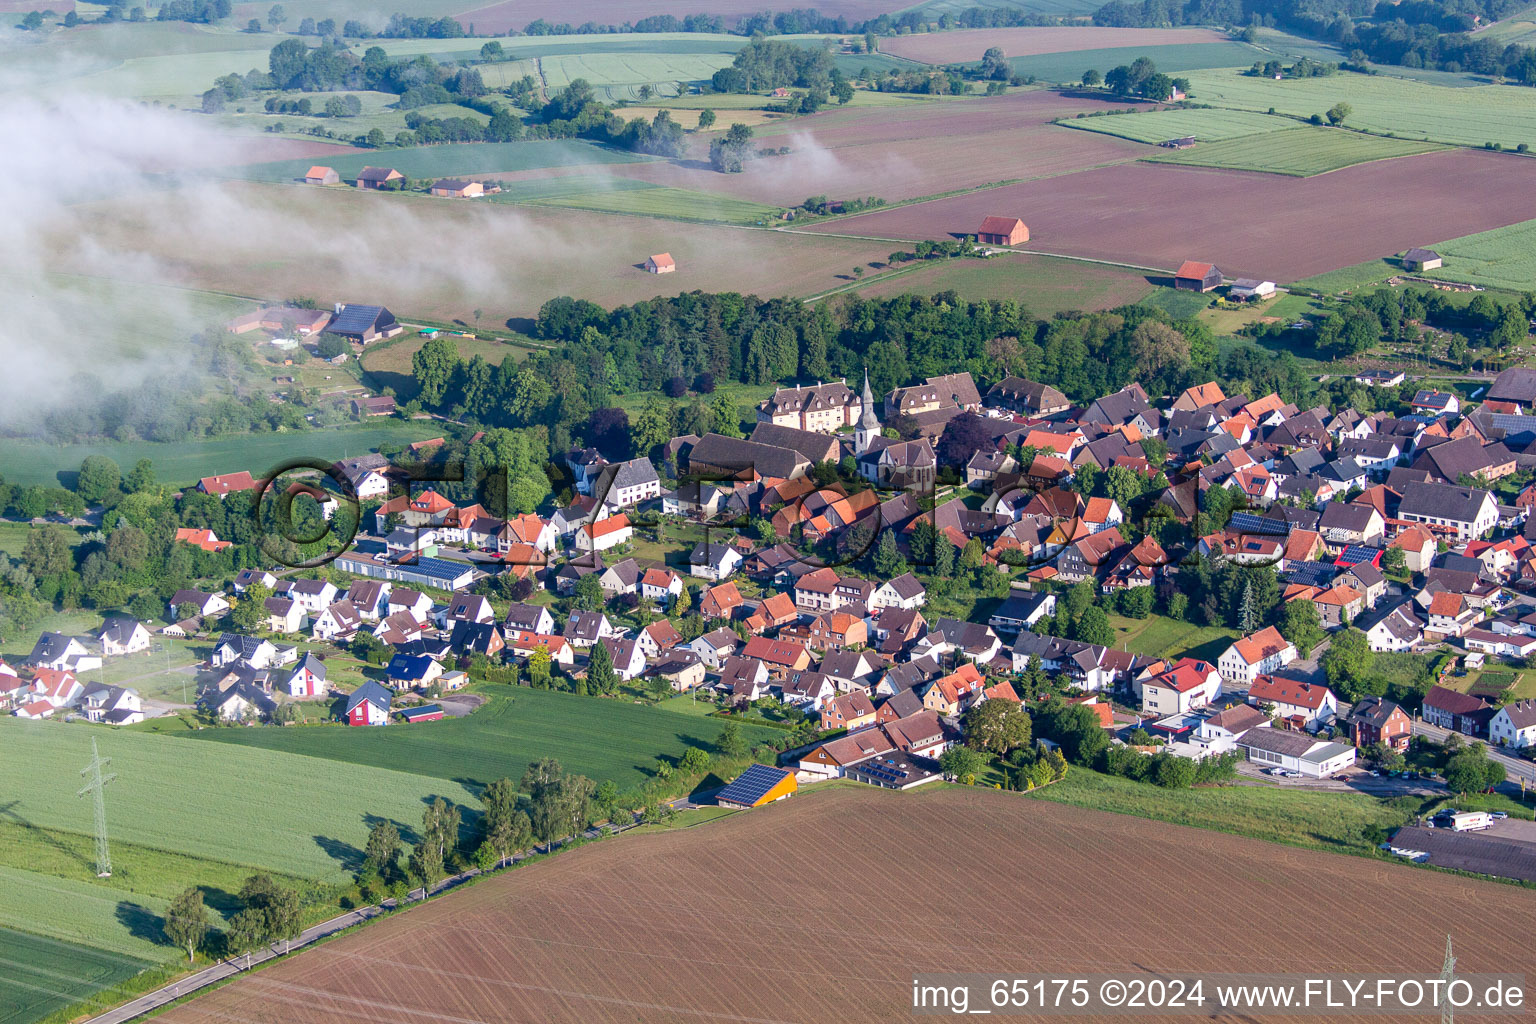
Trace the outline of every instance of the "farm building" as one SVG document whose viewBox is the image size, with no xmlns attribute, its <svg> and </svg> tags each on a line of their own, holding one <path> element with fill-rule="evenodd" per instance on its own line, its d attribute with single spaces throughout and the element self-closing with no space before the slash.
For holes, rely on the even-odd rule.
<svg viewBox="0 0 1536 1024">
<path fill-rule="evenodd" d="M 314 165 L 306 173 L 304 178 L 305 184 L 316 185 L 331 185 L 338 184 L 340 180 L 337 172 L 331 167 L 320 165 Z"/>
<path fill-rule="evenodd" d="M 354 400 L 351 404 L 351 408 L 354 415 L 366 417 L 392 415 L 396 409 L 395 399 L 391 396 L 369 396 Z"/>
<path fill-rule="evenodd" d="M 644 265 L 646 271 L 653 274 L 659 274 L 675 272 L 677 268 L 676 263 L 669 253 L 662 253 L 648 257 Z"/>
<path fill-rule="evenodd" d="M 405 176 L 394 168 L 369 167 L 365 167 L 358 175 L 354 183 L 356 188 L 377 190 L 387 188 L 391 182 L 404 182 Z"/>
<path fill-rule="evenodd" d="M 1403 255 L 1401 262 L 1405 269 L 1413 271 L 1421 271 L 1439 268 L 1443 266 L 1443 259 L 1441 255 L 1432 250 L 1424 248 L 1412 248 Z"/>
<path fill-rule="evenodd" d="M 718 805 L 743 809 L 759 807 L 794 795 L 797 790 L 796 774 L 790 771 L 754 762 L 738 778 L 721 790 L 716 797 Z"/>
<path fill-rule="evenodd" d="M 483 196 L 485 191 L 482 182 L 468 180 L 445 178 L 437 181 L 431 186 L 430 194 L 438 197 L 469 198 Z"/>
<path fill-rule="evenodd" d="M 444 716 L 442 708 L 436 704 L 427 704 L 411 708 L 404 709 L 398 713 L 403 721 L 410 723 L 441 720 Z"/>
<path fill-rule="evenodd" d="M 337 334 L 364 345 L 381 338 L 393 337 L 404 330 L 395 317 L 387 308 L 380 306 L 336 303 L 334 318 L 327 329 L 327 333 Z"/>
<path fill-rule="evenodd" d="M 1013 246 L 1028 241 L 1030 237 L 1028 227 L 1021 219 L 995 216 L 987 216 L 982 222 L 977 231 L 977 242 L 982 244 Z"/>
<path fill-rule="evenodd" d="M 1195 136 L 1184 137 L 1166 140 L 1158 144 L 1162 148 L 1182 149 L 1192 148 L 1196 144 L 1197 140 Z"/>
<path fill-rule="evenodd" d="M 1276 284 L 1271 281 L 1264 281 L 1248 278 L 1237 278 L 1228 292 L 1230 299 L 1245 301 L 1270 298 L 1275 294 Z"/>
<path fill-rule="evenodd" d="M 276 332 L 285 330 L 285 326 L 291 326 L 296 334 L 303 336 L 319 332 L 329 323 L 332 314 L 325 310 L 280 306 L 264 307 L 226 322 L 225 327 L 229 333 L 240 334 L 259 329 Z"/>
<path fill-rule="evenodd" d="M 1218 267 L 1212 264 L 1186 260 L 1181 265 L 1175 274 L 1174 285 L 1176 289 L 1208 292 L 1221 285 L 1222 275 Z"/>
</svg>

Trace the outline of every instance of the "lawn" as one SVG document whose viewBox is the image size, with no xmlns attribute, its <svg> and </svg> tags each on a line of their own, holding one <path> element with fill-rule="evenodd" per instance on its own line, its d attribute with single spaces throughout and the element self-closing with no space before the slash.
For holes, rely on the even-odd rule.
<svg viewBox="0 0 1536 1024">
<path fill-rule="evenodd" d="M 289 873 L 328 883 L 345 882 L 376 816 L 396 821 L 408 835 L 420 824 L 423 802 L 439 796 L 475 807 L 474 789 L 464 781 L 452 780 L 233 744 L 197 743 L 149 733 L 0 718 L 0 773 L 12 778 L 27 777 L 28 785 L 8 799 L 8 816 L 44 829 L 90 833 L 93 821 L 89 802 L 77 798 L 80 768 L 89 760 L 92 736 L 118 776 L 106 792 L 108 824 L 114 839 L 230 864 Z M 340 739 L 340 729 L 296 728 L 289 730 L 227 728 L 186 735 L 313 732 L 322 745 Z M 392 734 L 408 725 L 377 730 Z"/>
<path fill-rule="evenodd" d="M 1190 72 L 1191 90 L 1199 102 L 1216 106 L 1263 112 L 1273 108 L 1280 113 L 1306 117 L 1323 112 L 1342 100 L 1352 106 L 1349 127 L 1406 138 L 1473 146 L 1495 141 L 1511 149 L 1521 142 L 1536 144 L 1536 105 L 1531 104 L 1529 88 L 1497 85 L 1455 88 L 1386 76 L 1366 76 L 1344 73 L 1317 78 L 1276 80 L 1245 76 L 1235 69 Z"/>
<path fill-rule="evenodd" d="M 1159 71 L 1171 75 L 1182 74 L 1202 69 L 1225 68 L 1250 65 L 1254 60 L 1269 56 L 1255 47 L 1237 42 L 1209 42 L 1205 43 L 1183 43 L 1138 47 L 1116 47 L 1017 57 L 1008 60 L 1014 74 L 1032 75 L 1042 82 L 1075 83 L 1080 81 L 1085 70 L 1094 69 L 1102 73 L 1120 65 L 1129 65 L 1133 60 L 1145 56 L 1154 61 Z M 1206 97 L 1197 86 L 1192 92 L 1203 103 Z"/>
<path fill-rule="evenodd" d="M 1363 794 L 1295 790 L 1274 786 L 1235 786 L 1173 790 L 1074 767 L 1062 781 L 1032 792 L 1033 798 L 1254 837 L 1278 843 L 1332 850 L 1369 851 L 1371 846 L 1362 833 L 1372 825 L 1388 829 L 1407 823 L 1411 812 Z"/>
<path fill-rule="evenodd" d="M 0 927 L 0 1010 L 0 1024 L 29 1024 L 101 990 L 123 982 L 152 964 L 147 961 L 82 945 Z"/>
<path fill-rule="evenodd" d="M 723 723 L 613 699 L 602 699 L 523 687 L 487 686 L 492 699 L 476 713 L 465 718 L 376 729 L 355 729 L 340 725 L 283 729 L 213 729 L 181 734 L 185 742 L 200 740 L 296 755 L 305 755 L 447 778 L 471 792 L 500 777 L 520 779 L 530 761 L 553 756 L 567 769 L 598 780 L 611 779 L 623 790 L 642 785 L 653 774 L 656 757 L 679 755 L 690 745 L 711 749 Z M 779 731 L 746 725 L 741 730 L 750 744 L 781 737 Z"/>
<path fill-rule="evenodd" d="M 1151 144 L 1184 137 L 1193 136 L 1205 143 L 1288 130 L 1296 127 L 1295 120 L 1240 110 L 1198 109 L 1174 109 L 1067 119 L 1061 122 L 1065 126 Z"/>
<path fill-rule="evenodd" d="M 410 333 L 369 347 L 359 361 L 375 391 L 391 386 L 400 400 L 407 401 L 420 391 L 413 375 L 412 358 L 428 341 L 418 334 Z M 497 368 L 509 356 L 520 362 L 532 349 L 492 338 L 467 338 L 445 335 L 456 347 L 461 358 L 467 360 L 480 356 Z"/>
<path fill-rule="evenodd" d="M 1158 287 L 1147 297 L 1142 300 L 1142 304 L 1161 310 L 1177 320 L 1192 318 L 1210 306 L 1214 299 L 1213 294 L 1179 290 L 1169 287 Z"/>
<path fill-rule="evenodd" d="M 1423 273 L 1423 276 L 1520 291 L 1529 290 L 1536 281 L 1536 221 L 1528 221 L 1435 244 L 1431 247 L 1445 258 L 1444 267 Z"/>
<path fill-rule="evenodd" d="M 293 432 L 235 435 L 173 443 L 142 441 L 54 445 L 8 440 L 0 447 L 0 476 L 12 484 L 58 486 L 60 474 L 73 475 L 87 455 L 105 455 L 115 460 L 125 473 L 142 457 L 152 460 L 159 482 L 176 486 L 194 483 L 203 476 L 247 470 L 258 476 L 287 459 L 304 457 L 336 459 L 364 454 L 383 444 L 403 444 L 443 434 L 443 424 L 430 421 L 409 422 L 390 420 L 378 424 Z"/>
<path fill-rule="evenodd" d="M 1235 632 L 1219 626 L 1197 626 L 1164 616 L 1154 615 L 1140 620 L 1112 614 L 1108 617 L 1116 633 L 1116 646 L 1138 654 L 1167 658 L 1178 658 L 1186 655 L 1214 662 L 1238 636 Z"/>
<path fill-rule="evenodd" d="M 1154 290 L 1143 274 L 1111 266 L 1036 255 L 1007 255 L 985 259 L 961 259 L 926 261 L 916 264 L 914 269 L 872 276 L 856 290 L 867 299 L 908 293 L 933 294 L 952 290 L 965 299 L 1010 299 L 1020 303 L 1036 316 L 1049 316 L 1065 310 L 1097 310 L 1135 303 Z"/>
<path fill-rule="evenodd" d="M 532 140 L 506 143 L 476 143 L 426 146 L 343 154 L 327 159 L 343 181 L 350 181 L 364 166 L 383 165 L 393 167 L 411 178 L 420 178 L 498 172 L 512 172 L 564 166 L 642 162 L 651 158 L 582 141 L 566 140 Z M 316 161 L 311 158 L 252 164 L 223 171 L 228 176 L 268 182 L 290 182 L 301 177 Z"/>
<path fill-rule="evenodd" d="M 1307 177 L 1362 163 L 1418 154 L 1442 148 L 1433 143 L 1384 138 L 1331 128 L 1306 126 L 1288 130 L 1200 144 L 1185 150 L 1172 150 L 1146 158 L 1154 162 L 1268 172 L 1301 177 Z"/>
</svg>

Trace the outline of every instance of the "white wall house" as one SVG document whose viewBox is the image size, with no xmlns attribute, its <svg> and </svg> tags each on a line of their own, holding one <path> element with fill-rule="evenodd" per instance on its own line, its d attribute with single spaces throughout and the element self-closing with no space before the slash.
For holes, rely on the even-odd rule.
<svg viewBox="0 0 1536 1024">
<path fill-rule="evenodd" d="M 1296 659 L 1298 653 L 1295 647 L 1284 638 L 1275 627 L 1271 626 L 1236 641 L 1218 658 L 1218 669 L 1224 680 L 1245 686 L 1250 685 L 1258 676 L 1271 674 Z"/>
</svg>

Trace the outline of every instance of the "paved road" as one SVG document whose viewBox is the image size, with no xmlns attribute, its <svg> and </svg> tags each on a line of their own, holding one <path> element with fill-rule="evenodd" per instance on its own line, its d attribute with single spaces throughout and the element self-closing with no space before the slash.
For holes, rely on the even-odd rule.
<svg viewBox="0 0 1536 1024">
<path fill-rule="evenodd" d="M 1508 786 L 1518 793 L 1520 786 L 1520 780 L 1524 779 L 1528 790 L 1536 785 L 1536 763 L 1504 753 L 1498 748 L 1488 745 L 1487 750 L 1489 757 L 1505 766 L 1508 779 Z M 1414 734 L 1425 736 L 1439 742 L 1444 742 L 1450 731 L 1416 719 L 1413 728 Z"/>
</svg>

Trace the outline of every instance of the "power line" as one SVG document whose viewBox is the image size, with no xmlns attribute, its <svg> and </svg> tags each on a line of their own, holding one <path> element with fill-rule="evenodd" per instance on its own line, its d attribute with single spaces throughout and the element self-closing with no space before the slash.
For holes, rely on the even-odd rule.
<svg viewBox="0 0 1536 1024">
<path fill-rule="evenodd" d="M 77 796 L 93 795 L 97 869 L 97 877 L 102 878 L 110 877 L 112 873 L 111 867 L 104 798 L 104 787 L 117 778 L 116 772 L 103 775 L 103 769 L 111 764 L 111 758 L 102 759 L 97 748 L 97 739 L 92 737 L 92 761 L 79 773 L 90 781 L 78 791 Z"/>
</svg>

